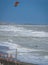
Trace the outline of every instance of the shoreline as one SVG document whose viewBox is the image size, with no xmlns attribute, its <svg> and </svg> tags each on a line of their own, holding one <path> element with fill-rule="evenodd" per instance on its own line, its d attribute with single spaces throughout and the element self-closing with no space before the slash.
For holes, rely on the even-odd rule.
<svg viewBox="0 0 48 65">
<path fill-rule="evenodd" d="M 8 60 L 1 58 L 0 59 L 0 65 L 3 65 L 1 64 L 6 65 L 39 65 L 37 64 L 29 63 L 17 61 Z"/>
</svg>

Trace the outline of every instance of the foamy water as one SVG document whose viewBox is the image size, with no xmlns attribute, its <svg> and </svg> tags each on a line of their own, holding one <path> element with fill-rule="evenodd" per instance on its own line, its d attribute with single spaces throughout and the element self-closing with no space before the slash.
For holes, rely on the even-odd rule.
<svg viewBox="0 0 48 65">
<path fill-rule="evenodd" d="M 0 51 L 4 51 L 6 53 L 12 54 L 14 58 L 16 57 L 16 49 L 17 49 L 17 52 L 20 52 L 18 53 L 17 58 L 19 60 L 24 62 L 35 63 L 35 64 L 48 65 L 48 31 L 46 30 L 47 28 L 45 29 L 46 26 L 29 26 L 27 27 L 27 26 L 24 26 L 22 25 L 21 27 L 20 25 L 4 25 L 2 26 L 2 25 L 0 25 L 0 46 L 8 47 L 9 49 L 8 49 L 6 51 L 4 49 L 0 49 Z M 25 52 L 24 54 L 23 52 Z M 30 53 L 28 53 L 29 51 Z M 30 28 L 29 27 L 30 27 Z M 42 28 L 43 28 L 43 29 Z M 41 30 L 42 29 L 42 30 Z M 22 52 L 22 53 L 21 52 Z M 26 53 L 27 52 L 27 53 Z"/>
<path fill-rule="evenodd" d="M 48 37 L 48 32 L 45 32 L 45 31 L 35 31 L 35 30 L 28 30 L 22 27 L 17 27 L 17 26 L 3 25 L 3 26 L 1 26 L 0 31 L 6 31 L 5 37 L 7 35 L 7 32 L 9 32 L 8 34 L 8 36 L 32 36 L 32 37 Z M 0 32 L 0 34 L 4 32 Z M 13 33 L 10 33 L 10 32 L 13 32 Z M 10 31 L 10 32 L 9 31 Z"/>
</svg>

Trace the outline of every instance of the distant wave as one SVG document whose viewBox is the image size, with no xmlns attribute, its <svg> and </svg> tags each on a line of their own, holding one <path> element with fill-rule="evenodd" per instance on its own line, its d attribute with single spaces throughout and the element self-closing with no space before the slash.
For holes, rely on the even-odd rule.
<svg viewBox="0 0 48 65">
<path fill-rule="evenodd" d="M 27 37 L 25 36 L 29 37 L 27 36 L 36 37 L 48 37 L 48 32 L 43 31 L 39 31 L 35 30 L 37 31 L 33 30 L 30 30 L 23 27 L 16 26 L 8 25 L 2 25 L 4 26 L 0 26 L 0 31 L 1 33 L 5 32 L 7 34 L 3 34 L 6 36 L 8 34 L 8 36 L 20 36 Z M 9 33 L 7 33 L 8 31 Z"/>
</svg>

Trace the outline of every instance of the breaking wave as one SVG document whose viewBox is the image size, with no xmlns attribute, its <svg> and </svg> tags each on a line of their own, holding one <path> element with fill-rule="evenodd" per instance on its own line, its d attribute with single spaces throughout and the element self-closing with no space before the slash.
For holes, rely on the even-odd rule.
<svg viewBox="0 0 48 65">
<path fill-rule="evenodd" d="M 17 52 L 21 52 L 19 53 L 18 54 L 17 59 L 23 62 L 33 63 L 38 64 L 43 64 L 48 63 L 48 56 L 46 55 L 40 55 L 39 51 L 40 52 L 44 50 L 38 50 L 34 49 L 24 48 L 22 46 L 9 42 L 0 42 L 0 46 L 8 47 L 9 49 L 3 52 L 9 53 L 10 55 L 10 53 L 14 56 L 12 57 L 17 57 L 15 56 L 16 54 L 16 49 L 17 47 Z M 29 52 L 33 52 L 36 51 L 36 53 L 27 53 Z M 22 52 L 28 52 L 26 53 L 20 53 Z"/>
<path fill-rule="evenodd" d="M 48 32 L 43 31 L 39 31 L 35 30 L 37 31 L 33 30 L 27 29 L 23 27 L 17 26 L 7 25 L 3 25 L 2 27 L 1 25 L 0 31 L 1 31 L 0 35 L 1 33 L 5 32 L 4 36 L 5 35 L 6 36 L 8 34 L 8 36 L 22 36 L 25 37 L 23 36 L 27 37 L 25 36 L 29 37 L 27 36 L 36 37 L 48 37 Z M 9 33 L 7 33 L 8 31 Z M 2 32 L 2 31 L 3 31 L 4 32 Z M 12 32 L 12 33 L 11 34 L 11 32 Z"/>
</svg>

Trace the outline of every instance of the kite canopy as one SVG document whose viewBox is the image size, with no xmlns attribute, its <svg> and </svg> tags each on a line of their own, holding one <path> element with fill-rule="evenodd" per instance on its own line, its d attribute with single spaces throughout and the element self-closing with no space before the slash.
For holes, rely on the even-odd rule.
<svg viewBox="0 0 48 65">
<path fill-rule="evenodd" d="M 19 5 L 19 2 L 17 2 L 19 1 L 15 2 L 14 7 L 15 5 L 15 7 Z"/>
</svg>

